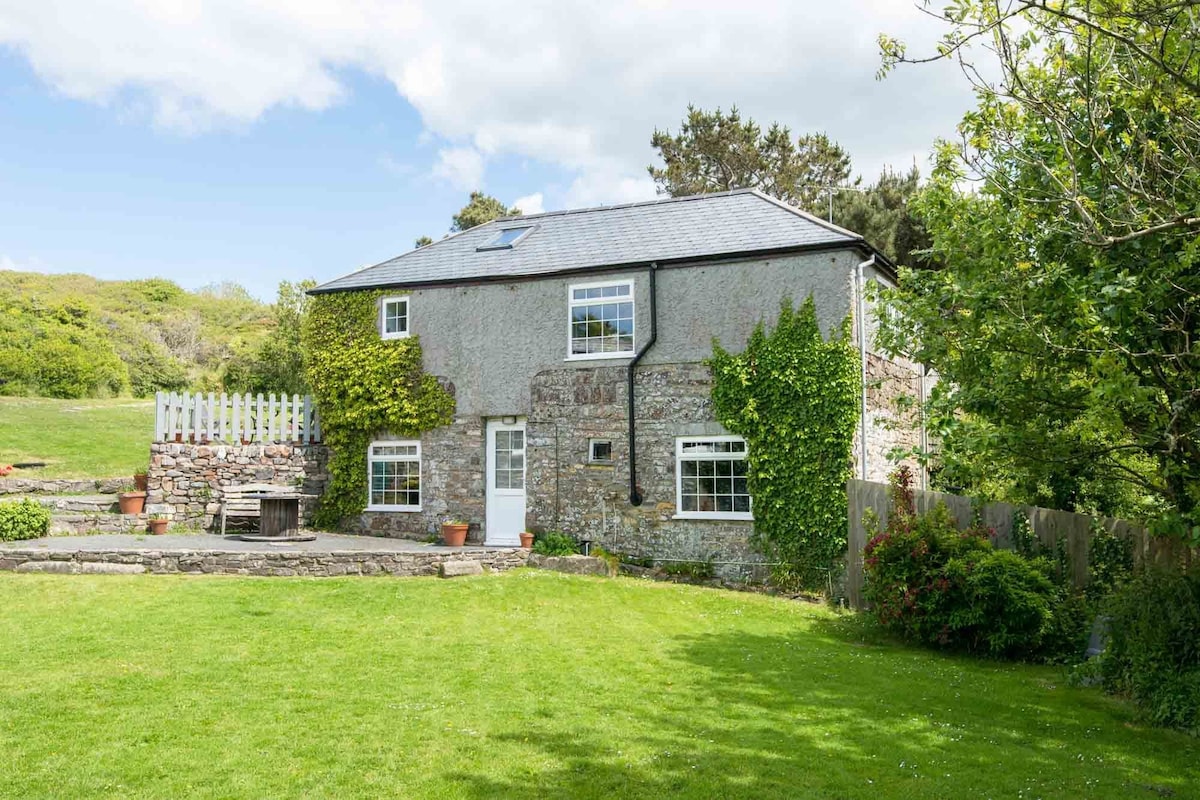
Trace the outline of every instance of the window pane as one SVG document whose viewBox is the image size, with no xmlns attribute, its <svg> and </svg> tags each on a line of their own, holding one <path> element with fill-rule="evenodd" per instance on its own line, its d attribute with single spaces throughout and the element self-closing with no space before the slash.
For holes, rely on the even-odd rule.
<svg viewBox="0 0 1200 800">
<path fill-rule="evenodd" d="M 735 495 L 733 499 L 733 511 L 740 513 L 750 513 L 750 497 L 743 495 Z"/>
<path fill-rule="evenodd" d="M 687 512 L 693 512 L 698 510 L 696 497 L 691 495 L 684 495 L 681 499 L 681 510 Z"/>
<path fill-rule="evenodd" d="M 692 476 L 696 476 L 698 467 L 696 461 L 689 460 L 681 461 L 681 474 L 685 477 Z"/>
<path fill-rule="evenodd" d="M 524 432 L 519 430 L 510 432 L 510 438 L 511 448 L 515 450 L 524 450 Z"/>
<path fill-rule="evenodd" d="M 728 513 L 733 511 L 733 506 L 732 497 L 725 495 L 717 495 L 716 500 L 716 511 Z"/>
<path fill-rule="evenodd" d="M 602 297 L 613 297 L 617 296 L 618 290 L 619 287 L 615 286 L 602 287 Z"/>
<path fill-rule="evenodd" d="M 617 287 L 617 296 L 629 296 L 631 288 L 629 284 L 624 284 Z"/>
</svg>

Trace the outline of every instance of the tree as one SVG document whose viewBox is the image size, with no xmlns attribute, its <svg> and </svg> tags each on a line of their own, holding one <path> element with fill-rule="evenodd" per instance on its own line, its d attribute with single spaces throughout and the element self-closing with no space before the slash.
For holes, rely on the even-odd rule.
<svg viewBox="0 0 1200 800">
<path fill-rule="evenodd" d="M 957 0 L 943 14 L 948 30 L 934 58 L 956 58 L 975 84 L 979 106 L 963 118 L 957 143 L 940 143 L 932 179 L 917 202 L 944 271 L 902 272 L 901 288 L 884 298 L 900 314 L 883 316 L 880 335 L 892 350 L 905 350 L 943 375 L 930 412 L 943 428 L 942 461 L 966 487 L 983 485 L 998 472 L 1017 501 L 1022 493 L 1042 493 L 1068 509 L 1093 504 L 1098 510 L 1156 516 L 1158 528 L 1200 539 L 1200 271 L 1200 56 L 1193 46 L 1200 34 L 1200 3 L 1162 0 L 1018 0 L 1002 6 L 982 0 Z M 909 59 L 903 43 L 881 36 L 885 71 Z M 984 43 L 1000 79 L 985 82 L 973 56 Z"/>
<path fill-rule="evenodd" d="M 756 188 L 771 196 L 814 213 L 825 214 L 825 187 L 843 185 L 850 177 L 850 156 L 824 134 L 808 134 L 793 140 L 789 128 L 773 123 L 765 132 L 751 119 L 743 120 L 735 105 L 727 114 L 718 109 L 710 113 L 689 104 L 686 117 L 677 136 L 667 130 L 655 130 L 650 140 L 663 162 L 663 167 L 649 166 L 648 170 L 660 194 L 679 196 L 744 188 Z"/>
<path fill-rule="evenodd" d="M 896 263 L 917 268 L 933 268 L 937 265 L 930 259 L 927 252 L 932 243 L 924 224 L 913 214 L 910 204 L 920 188 L 920 171 L 914 166 L 908 173 L 901 174 L 885 168 L 877 182 L 860 190 L 835 192 L 834 203 L 834 221 L 840 226 L 858 233 Z"/>
<path fill-rule="evenodd" d="M 516 216 L 522 213 L 517 207 L 508 208 L 499 200 L 480 191 L 473 191 L 470 195 L 468 203 L 456 214 L 452 218 L 451 232 L 458 232 L 463 231 L 505 216 Z"/>
<path fill-rule="evenodd" d="M 414 245 L 414 249 L 423 247 L 433 243 L 433 239 L 426 235 L 422 235 L 415 240 Z"/>
<path fill-rule="evenodd" d="M 254 351 L 237 355 L 227 363 L 222 381 L 226 388 L 236 392 L 297 394 L 307 394 L 309 389 L 305 376 L 301 345 L 301 328 L 310 300 L 307 292 L 317 285 L 315 281 L 307 279 L 294 283 L 285 280 L 279 284 L 276 303 L 273 308 L 274 328 L 262 341 Z"/>
</svg>

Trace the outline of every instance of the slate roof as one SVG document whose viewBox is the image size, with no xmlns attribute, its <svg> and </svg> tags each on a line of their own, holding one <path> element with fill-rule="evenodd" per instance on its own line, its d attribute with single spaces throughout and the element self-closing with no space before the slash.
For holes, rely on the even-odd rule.
<svg viewBox="0 0 1200 800">
<path fill-rule="evenodd" d="M 708 259 L 761 252 L 848 247 L 874 252 L 861 237 L 754 190 L 734 191 L 638 203 L 503 218 L 484 224 L 318 286 L 313 293 L 363 289 L 502 279 L 658 263 Z M 509 249 L 479 250 L 506 228 L 533 226 L 532 230 Z"/>
</svg>

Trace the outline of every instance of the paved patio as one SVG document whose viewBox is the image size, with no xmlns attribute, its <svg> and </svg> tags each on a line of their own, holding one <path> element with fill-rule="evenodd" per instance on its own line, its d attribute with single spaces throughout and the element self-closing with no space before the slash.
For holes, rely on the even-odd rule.
<svg viewBox="0 0 1200 800">
<path fill-rule="evenodd" d="M 319 553 L 346 552 L 447 554 L 456 553 L 480 553 L 515 549 L 472 546 L 454 548 L 402 539 L 322 533 L 315 533 L 317 538 L 313 541 L 280 543 L 246 542 L 233 536 L 200 533 L 155 535 L 143 534 L 102 534 L 82 536 L 56 536 L 10 542 L 0 542 L 0 554 L 5 550 L 45 550 L 51 552 L 99 552 L 152 550 L 168 552 L 179 551 L 209 551 L 254 553 L 285 552 Z"/>
</svg>

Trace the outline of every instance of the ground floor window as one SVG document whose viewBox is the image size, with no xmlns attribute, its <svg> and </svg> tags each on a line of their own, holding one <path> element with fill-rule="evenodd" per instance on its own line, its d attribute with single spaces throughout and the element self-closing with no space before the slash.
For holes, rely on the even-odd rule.
<svg viewBox="0 0 1200 800">
<path fill-rule="evenodd" d="M 369 452 L 369 469 L 370 491 L 368 510 L 393 511 L 421 511 L 421 447 L 419 441 L 378 441 L 371 444 Z"/>
<path fill-rule="evenodd" d="M 711 436 L 707 437 L 677 437 L 676 442 L 677 518 L 751 520 L 751 501 L 747 486 L 746 471 L 746 443 L 742 438 L 734 436 Z"/>
</svg>

